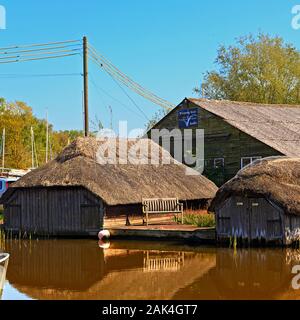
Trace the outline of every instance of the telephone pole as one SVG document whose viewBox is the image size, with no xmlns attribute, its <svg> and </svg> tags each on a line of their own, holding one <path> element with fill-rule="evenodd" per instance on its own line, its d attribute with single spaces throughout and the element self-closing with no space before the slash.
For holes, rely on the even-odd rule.
<svg viewBox="0 0 300 320">
<path fill-rule="evenodd" d="M 89 124 L 88 105 L 88 40 L 86 36 L 84 37 L 83 38 L 83 67 L 84 87 L 84 134 L 86 138 L 89 134 Z"/>
</svg>

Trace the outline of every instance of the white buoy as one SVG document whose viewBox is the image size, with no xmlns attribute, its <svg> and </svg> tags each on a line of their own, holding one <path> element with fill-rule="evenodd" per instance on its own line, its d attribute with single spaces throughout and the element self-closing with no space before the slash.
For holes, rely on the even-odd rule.
<svg viewBox="0 0 300 320">
<path fill-rule="evenodd" d="M 101 240 L 98 242 L 99 247 L 103 249 L 109 249 L 110 247 L 110 242 L 108 241 L 105 242 Z"/>
<path fill-rule="evenodd" d="M 110 238 L 110 232 L 107 230 L 103 230 L 99 232 L 98 235 L 99 240 L 101 240 L 105 239 Z"/>
</svg>

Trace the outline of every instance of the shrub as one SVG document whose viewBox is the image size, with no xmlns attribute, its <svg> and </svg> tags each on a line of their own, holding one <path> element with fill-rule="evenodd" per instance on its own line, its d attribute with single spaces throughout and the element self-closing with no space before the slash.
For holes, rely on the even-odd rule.
<svg viewBox="0 0 300 320">
<path fill-rule="evenodd" d="M 0 224 L 3 223 L 3 209 L 4 208 L 0 207 Z"/>
<path fill-rule="evenodd" d="M 203 214 L 194 214 L 190 213 L 184 215 L 184 224 L 197 226 L 198 227 L 215 227 L 215 216 L 212 214 L 207 214 L 209 213 Z M 178 221 L 181 222 L 181 221 L 182 220 Z"/>
</svg>

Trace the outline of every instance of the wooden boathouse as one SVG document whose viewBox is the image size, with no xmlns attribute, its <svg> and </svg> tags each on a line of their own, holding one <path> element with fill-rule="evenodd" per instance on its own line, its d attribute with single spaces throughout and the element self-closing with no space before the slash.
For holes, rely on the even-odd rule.
<svg viewBox="0 0 300 320">
<path fill-rule="evenodd" d="M 142 198 L 177 198 L 187 206 L 197 209 L 208 207 L 208 203 L 215 195 L 217 188 L 211 181 L 195 172 L 195 175 L 186 175 L 187 167 L 177 162 L 165 151 L 149 139 L 126 140 L 127 151 L 125 155 L 116 147 L 116 163 L 104 163 L 98 152 L 105 144 L 94 138 L 79 138 L 73 142 L 54 160 L 39 168 L 34 170 L 23 177 L 10 187 L 0 200 L 4 206 L 4 226 L 6 231 L 40 235 L 63 236 L 68 235 L 73 236 L 96 235 L 101 228 L 120 224 L 125 226 L 126 222 L 136 219 L 142 220 Z M 159 152 L 159 164 L 152 164 L 148 162 L 150 155 L 148 151 L 156 148 Z M 123 164 L 124 157 L 128 158 L 130 152 L 137 152 L 140 162 Z M 169 165 L 161 161 L 167 157 L 171 158 Z"/>
<path fill-rule="evenodd" d="M 235 176 L 238 171 L 242 168 L 258 159 L 273 156 L 279 156 L 300 157 L 300 106 L 296 105 L 262 104 L 221 100 L 186 98 L 158 122 L 152 129 L 165 129 L 169 132 L 174 129 L 192 129 L 195 138 L 195 129 L 204 129 L 204 175 L 220 186 Z M 165 133 L 162 131 L 159 143 L 162 147 Z M 192 154 L 198 148 L 194 137 Z M 170 152 L 174 157 L 174 147 L 171 143 Z M 147 136 L 151 138 L 151 129 Z"/>
<path fill-rule="evenodd" d="M 217 236 L 218 241 L 221 242 L 236 238 L 238 240 L 257 243 L 272 243 L 282 245 L 288 245 L 300 240 L 300 158 L 275 157 L 259 160 L 243 169 L 231 180 L 221 187 L 213 200 L 209 210 L 215 212 L 216 216 Z"/>
</svg>

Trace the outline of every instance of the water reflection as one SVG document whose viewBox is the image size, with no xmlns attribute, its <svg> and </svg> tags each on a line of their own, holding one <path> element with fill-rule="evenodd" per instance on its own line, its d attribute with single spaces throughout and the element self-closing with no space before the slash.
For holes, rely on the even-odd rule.
<svg viewBox="0 0 300 320">
<path fill-rule="evenodd" d="M 10 265 L 7 274 L 8 284 L 31 299 L 213 299 L 295 299 L 300 298 L 300 292 L 292 289 L 290 284 L 293 276 L 291 272 L 292 267 L 300 262 L 300 251 L 289 249 L 255 249 L 234 251 L 230 249 L 179 246 L 175 244 L 164 244 L 153 242 L 112 242 L 107 250 L 100 248 L 96 242 L 87 240 L 66 240 L 16 241 L 6 241 L 5 250 L 11 254 Z M 15 296 L 8 296 L 10 300 Z"/>
<path fill-rule="evenodd" d="M 300 291 L 292 290 L 291 283 L 293 276 L 291 272 L 293 265 L 298 264 L 298 260 L 300 256 L 299 252 L 291 249 L 262 249 L 242 250 L 235 252 L 225 249 L 219 249 L 216 256 L 216 266 L 202 277 L 197 279 L 193 284 L 178 291 L 173 299 L 189 298 L 187 299 L 300 299 Z"/>
</svg>

